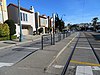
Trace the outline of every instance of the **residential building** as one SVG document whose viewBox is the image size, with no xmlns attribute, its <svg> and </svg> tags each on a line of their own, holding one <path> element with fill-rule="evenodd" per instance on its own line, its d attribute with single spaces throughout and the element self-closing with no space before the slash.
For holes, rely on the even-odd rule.
<svg viewBox="0 0 100 75">
<path fill-rule="evenodd" d="M 36 29 L 38 33 L 38 29 L 43 28 L 43 34 L 44 34 L 48 32 L 48 28 L 51 27 L 52 27 L 53 22 L 53 18 L 49 16 L 44 15 L 40 15 L 40 13 L 38 12 L 35 13 L 35 17 Z"/>
<path fill-rule="evenodd" d="M 7 11 L 6 0 L 0 0 L 0 23 L 2 23 L 8 19 L 8 15 Z"/>
<path fill-rule="evenodd" d="M 47 33 L 48 29 L 48 19 L 46 15 L 42 15 L 42 17 L 40 14 L 39 19 L 39 27 L 42 28 L 43 28 L 43 34 Z"/>
<path fill-rule="evenodd" d="M 33 31 L 36 31 L 35 24 L 35 15 L 33 6 L 31 6 L 30 10 L 26 9 L 21 7 L 20 10 L 21 19 L 22 29 L 22 34 L 25 35 L 33 35 Z M 7 8 L 8 10 L 8 18 L 14 20 L 14 21 L 16 25 L 16 35 L 19 36 L 20 32 L 19 20 L 18 13 L 18 6 L 14 4 L 10 3 L 12 4 L 9 4 Z"/>
</svg>

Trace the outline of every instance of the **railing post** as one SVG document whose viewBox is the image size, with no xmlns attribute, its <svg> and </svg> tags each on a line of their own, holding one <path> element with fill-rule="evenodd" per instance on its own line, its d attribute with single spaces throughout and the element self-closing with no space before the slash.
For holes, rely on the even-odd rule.
<svg viewBox="0 0 100 75">
<path fill-rule="evenodd" d="M 60 34 L 60 41 L 61 39 L 61 32 Z"/>
<path fill-rule="evenodd" d="M 52 44 L 52 33 L 51 35 L 51 46 Z"/>
<path fill-rule="evenodd" d="M 58 41 L 60 41 L 60 34 L 58 32 Z"/>
<path fill-rule="evenodd" d="M 63 34 L 63 40 L 64 38 L 64 32 Z"/>
<path fill-rule="evenodd" d="M 42 34 L 41 41 L 41 48 L 43 51 L 43 36 Z"/>
<path fill-rule="evenodd" d="M 67 36 L 67 31 L 66 33 L 66 38 Z"/>
</svg>

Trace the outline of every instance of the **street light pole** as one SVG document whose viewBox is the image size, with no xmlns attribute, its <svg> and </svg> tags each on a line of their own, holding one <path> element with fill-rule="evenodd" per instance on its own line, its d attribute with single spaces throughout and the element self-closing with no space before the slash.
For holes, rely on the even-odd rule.
<svg viewBox="0 0 100 75">
<path fill-rule="evenodd" d="M 53 20 L 53 45 L 55 45 L 55 14 L 54 13 L 52 14 Z"/>
<path fill-rule="evenodd" d="M 20 36 L 19 41 L 22 42 L 22 27 L 21 20 L 20 7 L 20 0 L 18 0 L 18 18 L 20 29 Z"/>
</svg>

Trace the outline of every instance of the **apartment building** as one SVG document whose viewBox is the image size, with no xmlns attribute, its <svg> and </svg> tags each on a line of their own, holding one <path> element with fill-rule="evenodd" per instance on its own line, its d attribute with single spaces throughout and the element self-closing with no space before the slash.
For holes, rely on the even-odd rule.
<svg viewBox="0 0 100 75">
<path fill-rule="evenodd" d="M 33 5 L 32 7 L 31 5 L 30 10 L 26 9 L 21 7 L 20 10 L 21 19 L 22 29 L 22 34 L 25 35 L 33 35 L 33 31 L 36 31 L 35 24 L 35 15 Z M 14 21 L 16 25 L 16 34 L 18 37 L 20 33 L 20 29 L 18 17 L 18 6 L 14 4 L 10 3 L 12 4 L 9 4 L 7 8 L 8 10 L 8 18 L 14 20 Z"/>
<path fill-rule="evenodd" d="M 8 19 L 8 15 L 7 11 L 6 0 L 0 0 L 0 23 L 2 23 Z"/>
</svg>

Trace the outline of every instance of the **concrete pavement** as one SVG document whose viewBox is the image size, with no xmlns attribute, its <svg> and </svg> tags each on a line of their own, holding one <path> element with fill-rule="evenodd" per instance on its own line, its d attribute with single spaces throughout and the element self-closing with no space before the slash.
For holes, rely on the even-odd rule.
<svg viewBox="0 0 100 75">
<path fill-rule="evenodd" d="M 14 46 L 23 44 L 28 43 L 34 41 L 35 41 L 41 38 L 41 35 L 33 35 L 35 36 L 27 35 L 29 36 L 24 36 L 23 41 L 21 42 L 19 42 L 19 39 L 17 39 L 10 41 L 12 40 L 0 41 L 0 49 L 2 49 L 12 47 Z"/>
</svg>

